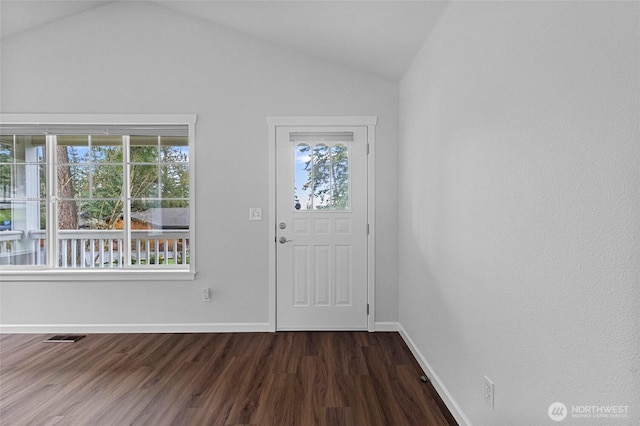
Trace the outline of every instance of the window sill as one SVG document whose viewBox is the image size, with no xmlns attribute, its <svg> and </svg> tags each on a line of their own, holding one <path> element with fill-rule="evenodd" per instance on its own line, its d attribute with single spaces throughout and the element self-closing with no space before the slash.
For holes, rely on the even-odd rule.
<svg viewBox="0 0 640 426">
<path fill-rule="evenodd" d="M 29 281 L 182 281 L 195 280 L 196 272 L 185 270 L 168 269 L 166 270 L 147 271 L 129 270 L 54 270 L 29 271 L 21 270 L 0 270 L 0 282 Z"/>
</svg>

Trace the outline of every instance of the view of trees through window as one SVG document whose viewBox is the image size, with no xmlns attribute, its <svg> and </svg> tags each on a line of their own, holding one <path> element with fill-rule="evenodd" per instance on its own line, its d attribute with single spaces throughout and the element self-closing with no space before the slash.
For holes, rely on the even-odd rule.
<svg viewBox="0 0 640 426">
<path fill-rule="evenodd" d="M 322 143 L 314 146 L 303 144 L 298 145 L 295 150 L 295 182 L 294 207 L 298 210 L 349 210 L 349 153 L 346 145 L 338 144 L 331 146 Z"/>
<path fill-rule="evenodd" d="M 188 265 L 190 261 L 190 225 L 189 202 L 190 196 L 189 135 L 166 134 L 151 134 L 147 131 L 140 135 L 123 133 L 112 135 L 106 134 L 0 135 L 0 265 L 47 265 L 50 261 L 47 239 L 55 236 L 57 257 L 53 267 L 90 268 L 161 265 Z"/>
<path fill-rule="evenodd" d="M 58 229 L 76 229 L 80 227 L 92 229 L 117 229 L 121 222 L 126 200 L 125 169 L 123 138 L 119 136 L 58 136 L 57 148 L 58 222 Z M 128 171 L 130 211 L 140 213 L 152 208 L 188 208 L 189 192 L 188 137 L 130 136 L 129 141 Z"/>
</svg>

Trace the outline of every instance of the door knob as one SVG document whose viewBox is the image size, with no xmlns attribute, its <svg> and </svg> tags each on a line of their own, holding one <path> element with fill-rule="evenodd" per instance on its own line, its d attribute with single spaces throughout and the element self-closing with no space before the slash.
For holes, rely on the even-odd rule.
<svg viewBox="0 0 640 426">
<path fill-rule="evenodd" d="M 284 244 L 288 242 L 290 242 L 293 240 L 288 240 L 285 236 L 281 236 L 279 239 L 279 242 L 282 244 Z"/>
</svg>

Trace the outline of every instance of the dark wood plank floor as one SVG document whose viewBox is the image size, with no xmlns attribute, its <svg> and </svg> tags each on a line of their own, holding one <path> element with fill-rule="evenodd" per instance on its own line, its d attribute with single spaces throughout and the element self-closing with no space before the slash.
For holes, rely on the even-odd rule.
<svg viewBox="0 0 640 426">
<path fill-rule="evenodd" d="M 287 425 L 447 425 L 456 424 L 431 385 L 419 381 L 422 372 L 398 333 L 334 332 L 281 332 L 275 333 L 203 334 L 120 334 L 88 335 L 77 343 L 43 343 L 44 335 L 0 335 L 0 425 L 237 425 L 241 424 L 282 426 Z"/>
</svg>

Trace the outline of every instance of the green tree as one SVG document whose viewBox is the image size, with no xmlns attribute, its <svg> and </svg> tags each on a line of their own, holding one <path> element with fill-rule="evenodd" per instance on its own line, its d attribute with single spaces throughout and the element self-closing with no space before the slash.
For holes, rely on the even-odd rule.
<svg viewBox="0 0 640 426">
<path fill-rule="evenodd" d="M 103 229 L 113 229 L 123 212 L 125 195 L 123 154 L 122 145 L 118 143 L 108 144 L 103 143 L 92 146 L 88 155 L 79 155 L 77 150 L 72 146 L 58 147 L 67 154 L 67 159 L 61 158 L 63 166 L 59 166 L 59 172 L 68 169 L 72 175 L 58 180 L 59 193 L 72 198 L 77 210 L 86 220 L 89 227 Z M 137 144 L 130 149 L 130 160 L 129 177 L 131 193 L 131 212 L 143 211 L 151 207 L 158 207 L 158 200 L 168 200 L 162 202 L 162 207 L 187 207 L 189 194 L 189 169 L 187 163 L 187 156 L 179 146 L 159 146 L 150 143 L 149 145 Z M 148 138 L 152 142 L 158 138 Z"/>
<path fill-rule="evenodd" d="M 12 173 L 12 150 L 13 136 L 9 137 L 3 136 L 0 140 L 0 200 L 5 201 L 11 197 Z"/>
<path fill-rule="evenodd" d="M 309 152 L 309 159 L 305 164 L 305 169 L 308 173 L 308 180 L 301 188 L 306 191 L 311 187 L 311 196 L 308 202 L 307 208 L 335 210 L 344 210 L 349 208 L 349 163 L 348 148 L 344 145 L 336 145 L 331 147 L 321 144 L 312 148 L 308 146 L 300 148 L 301 153 Z"/>
<path fill-rule="evenodd" d="M 60 145 L 56 150 L 56 164 L 58 164 L 57 170 L 58 196 L 62 200 L 57 204 L 58 214 L 58 229 L 66 230 L 77 229 L 78 219 L 77 206 L 75 200 L 71 200 L 75 197 L 75 178 L 72 172 L 72 167 L 70 164 L 70 158 L 68 148 Z"/>
</svg>

